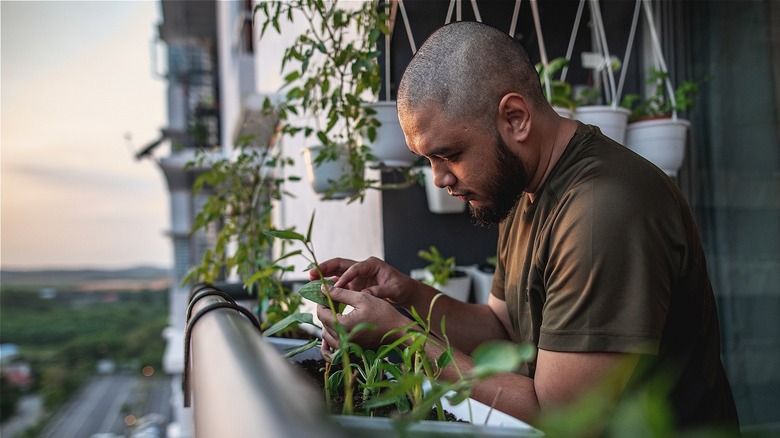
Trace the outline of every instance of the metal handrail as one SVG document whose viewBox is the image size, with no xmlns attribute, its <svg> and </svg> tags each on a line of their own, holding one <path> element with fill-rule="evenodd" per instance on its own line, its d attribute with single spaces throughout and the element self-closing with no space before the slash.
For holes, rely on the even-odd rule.
<svg viewBox="0 0 780 438">
<path fill-rule="evenodd" d="M 296 437 L 308 436 L 327 437 L 346 437 L 346 433 L 327 416 L 321 396 L 299 376 L 294 368 L 266 341 L 250 319 L 229 306 L 230 302 L 220 295 L 210 295 L 201 298 L 192 305 L 193 324 L 187 324 L 191 346 L 188 350 L 190 355 L 189 383 L 191 392 L 195 433 L 197 437 L 247 437 L 251 436 Z"/>
</svg>

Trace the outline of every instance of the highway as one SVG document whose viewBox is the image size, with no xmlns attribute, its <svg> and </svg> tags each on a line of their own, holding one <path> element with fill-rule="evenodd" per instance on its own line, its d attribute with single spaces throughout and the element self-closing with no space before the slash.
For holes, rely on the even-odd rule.
<svg viewBox="0 0 780 438">
<path fill-rule="evenodd" d="M 39 438 L 90 438 L 93 434 L 104 433 L 111 433 L 121 436 L 128 436 L 132 430 L 133 418 L 137 419 L 150 414 L 157 414 L 162 420 L 162 431 L 170 420 L 170 406 L 171 382 L 169 377 L 146 377 L 139 375 L 116 374 L 96 376 L 89 380 L 80 391 L 55 415 Z"/>
</svg>

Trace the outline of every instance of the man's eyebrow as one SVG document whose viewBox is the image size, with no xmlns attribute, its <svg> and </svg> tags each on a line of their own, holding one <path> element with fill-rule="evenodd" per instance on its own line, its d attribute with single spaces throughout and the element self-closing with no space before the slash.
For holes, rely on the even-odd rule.
<svg viewBox="0 0 780 438">
<path fill-rule="evenodd" d="M 448 154 L 451 150 L 452 149 L 452 145 L 446 144 L 438 146 L 437 146 L 428 152 L 427 156 L 440 156 Z"/>
</svg>

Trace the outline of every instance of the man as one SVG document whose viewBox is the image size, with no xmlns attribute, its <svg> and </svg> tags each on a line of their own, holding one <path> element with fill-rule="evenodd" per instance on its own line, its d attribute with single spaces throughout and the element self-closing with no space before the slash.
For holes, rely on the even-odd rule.
<svg viewBox="0 0 780 438">
<path fill-rule="evenodd" d="M 533 421 L 543 410 L 571 402 L 608 375 L 616 385 L 615 396 L 663 373 L 672 380 L 670 400 L 678 427 L 719 424 L 736 427 L 737 419 L 732 396 L 720 359 L 718 319 L 702 248 L 690 208 L 672 180 L 645 160 L 599 133 L 598 129 L 559 117 L 545 100 L 534 67 L 520 45 L 504 33 L 480 23 L 464 22 L 444 26 L 431 35 L 409 64 L 400 83 L 397 98 L 400 121 L 411 151 L 430 160 L 436 185 L 467 201 L 477 222 L 499 223 L 498 264 L 488 305 L 466 304 L 444 296 L 432 306 L 435 321 L 446 315 L 446 329 L 461 369 L 469 369 L 469 354 L 480 344 L 491 339 L 530 342 L 538 347 L 537 359 L 515 374 L 500 375 L 477 386 L 473 397 L 524 420 Z M 336 317 L 348 329 L 365 320 L 374 323 L 377 330 L 362 331 L 355 341 L 371 348 L 379 344 L 382 333 L 410 322 L 395 307 L 426 311 L 437 291 L 410 278 L 374 257 L 359 263 L 343 259 L 328 260 L 320 266 L 325 275 L 339 277 L 331 292 L 334 300 L 354 306 L 353 312 Z M 317 314 L 323 324 L 323 353 L 338 344 L 330 310 L 320 307 Z"/>
</svg>

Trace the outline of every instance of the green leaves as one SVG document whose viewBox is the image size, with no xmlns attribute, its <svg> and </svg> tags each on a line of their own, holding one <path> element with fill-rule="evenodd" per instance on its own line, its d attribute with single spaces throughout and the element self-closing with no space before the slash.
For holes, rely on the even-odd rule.
<svg viewBox="0 0 780 438">
<path fill-rule="evenodd" d="M 472 358 L 474 366 L 471 372 L 474 377 L 482 379 L 486 378 L 498 373 L 504 373 L 516 371 L 522 363 L 530 361 L 535 357 L 536 349 L 532 345 L 526 344 L 517 344 L 509 342 L 491 342 L 480 345 L 473 353 Z"/>
<path fill-rule="evenodd" d="M 373 128 L 368 138 L 375 138 L 376 118 L 365 111 L 365 103 L 373 101 L 382 84 L 376 44 L 382 34 L 388 34 L 388 5 L 378 5 L 374 2 L 363 2 L 359 8 L 344 7 L 340 2 L 316 0 L 287 0 L 260 3 L 255 10 L 262 20 L 261 37 L 270 26 L 281 34 L 280 17 L 286 17 L 289 22 L 304 16 L 307 27 L 284 52 L 282 59 L 283 80 L 282 89 L 286 90 L 285 102 L 281 103 L 279 111 L 282 122 L 281 132 L 286 135 L 294 135 L 302 130 L 309 134 L 307 127 L 292 121 L 290 116 L 307 116 L 326 119 L 325 127 L 316 134 L 323 145 L 339 145 L 343 150 L 325 157 L 326 161 L 333 161 L 343 154 L 357 154 L 357 161 L 349 160 L 353 167 L 334 183 L 330 194 L 340 192 L 358 192 L 350 201 L 363 199 L 366 190 L 379 186 L 382 181 L 366 179 L 364 175 L 365 163 L 371 159 L 369 151 L 361 146 L 367 129 Z M 371 123 L 364 122 L 367 117 Z"/>
<path fill-rule="evenodd" d="M 315 280 L 306 284 L 299 290 L 299 294 L 305 298 L 317 304 L 325 306 L 330 306 L 326 295 L 322 290 L 323 283 L 330 287 L 335 283 L 329 280 Z"/>
</svg>

